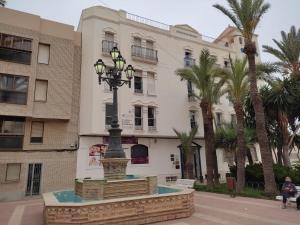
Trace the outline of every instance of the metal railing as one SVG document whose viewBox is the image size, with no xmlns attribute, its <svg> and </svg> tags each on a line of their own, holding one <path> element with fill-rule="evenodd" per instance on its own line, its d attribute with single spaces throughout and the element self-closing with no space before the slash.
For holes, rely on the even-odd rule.
<svg viewBox="0 0 300 225">
<path fill-rule="evenodd" d="M 184 66 L 186 67 L 190 67 L 194 65 L 195 65 L 195 59 L 189 57 L 185 57 L 184 60 Z"/>
<path fill-rule="evenodd" d="M 135 45 L 132 45 L 131 50 L 132 56 L 138 57 L 144 59 L 152 60 L 157 62 L 158 60 L 157 54 L 157 50 L 147 48 Z"/>
<path fill-rule="evenodd" d="M 169 31 L 170 29 L 170 25 L 166 24 L 153 20 L 143 17 L 133 14 L 129 13 L 128 14 L 127 12 L 126 17 L 127 19 L 140 23 L 155 27 L 161 29 Z"/>
<path fill-rule="evenodd" d="M 110 51 L 111 51 L 113 47 L 118 47 L 118 43 L 111 41 L 107 40 L 103 40 L 102 43 L 102 52 L 106 53 L 110 53 Z"/>
</svg>

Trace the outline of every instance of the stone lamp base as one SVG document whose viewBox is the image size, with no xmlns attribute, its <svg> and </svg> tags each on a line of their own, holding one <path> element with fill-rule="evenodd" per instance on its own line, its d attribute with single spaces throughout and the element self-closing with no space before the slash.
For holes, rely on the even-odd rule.
<svg viewBox="0 0 300 225">
<path fill-rule="evenodd" d="M 104 178 L 108 180 L 115 180 L 122 179 L 126 179 L 126 172 L 127 164 L 130 159 L 122 158 L 105 158 L 101 160 L 100 160 L 103 166 L 104 170 Z"/>
</svg>

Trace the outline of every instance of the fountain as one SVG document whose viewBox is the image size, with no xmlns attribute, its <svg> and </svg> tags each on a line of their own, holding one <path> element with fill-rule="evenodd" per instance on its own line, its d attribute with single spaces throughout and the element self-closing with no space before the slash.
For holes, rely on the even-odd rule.
<svg viewBox="0 0 300 225">
<path fill-rule="evenodd" d="M 107 82 L 113 91 L 113 111 L 111 127 L 109 130 L 109 143 L 108 150 L 101 162 L 104 169 L 104 178 L 100 179 L 75 179 L 75 189 L 48 193 L 43 194 L 44 204 L 45 202 L 44 213 L 45 224 L 49 225 L 66 224 L 113 225 L 131 225 L 146 224 L 191 216 L 194 210 L 192 189 L 177 189 L 164 186 L 157 186 L 157 176 L 146 176 L 126 175 L 126 169 L 129 159 L 127 159 L 121 145 L 121 130 L 118 123 L 117 92 L 119 86 L 126 84 L 131 85 L 131 80 L 134 73 L 134 68 L 130 65 L 126 68 L 127 80 L 122 80 L 122 73 L 125 63 L 125 61 L 116 47 L 111 50 L 111 54 L 115 67 L 106 72 L 106 67 L 102 60 L 98 60 L 94 66 L 99 77 L 99 84 L 103 81 Z M 101 77 L 105 71 L 106 77 Z"/>
</svg>

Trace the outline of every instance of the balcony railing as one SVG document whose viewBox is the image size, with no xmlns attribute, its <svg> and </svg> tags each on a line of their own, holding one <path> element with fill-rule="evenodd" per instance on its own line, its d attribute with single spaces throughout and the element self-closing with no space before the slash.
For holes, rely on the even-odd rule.
<svg viewBox="0 0 300 225">
<path fill-rule="evenodd" d="M 0 135 L 0 151 L 5 150 L 21 150 L 23 147 L 23 135 Z"/>
<path fill-rule="evenodd" d="M 132 56 L 146 61 L 151 61 L 156 63 L 158 60 L 157 54 L 157 50 L 156 50 L 135 45 L 132 45 L 131 52 L 132 52 Z"/>
<path fill-rule="evenodd" d="M 194 65 L 195 65 L 195 59 L 189 57 L 185 57 L 184 60 L 184 66 L 186 67 L 190 67 Z"/>
<path fill-rule="evenodd" d="M 102 52 L 108 54 L 106 53 L 110 53 L 110 51 L 111 51 L 113 47 L 118 47 L 118 43 L 111 41 L 107 40 L 103 40 L 102 43 Z"/>
</svg>

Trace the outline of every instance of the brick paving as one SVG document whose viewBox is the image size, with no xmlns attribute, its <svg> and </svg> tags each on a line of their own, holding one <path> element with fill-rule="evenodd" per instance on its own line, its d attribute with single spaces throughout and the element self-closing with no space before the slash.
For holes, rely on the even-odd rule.
<svg viewBox="0 0 300 225">
<path fill-rule="evenodd" d="M 238 197 L 234 198 L 224 195 L 200 192 L 195 192 L 195 212 L 192 217 L 183 219 L 153 224 L 156 225 L 300 225 L 300 211 L 296 210 L 295 204 L 283 210 L 280 203 L 275 201 Z M 0 225 L 43 225 L 43 204 L 42 199 L 30 199 L 30 200 L 10 202 L 4 202 L 0 203 Z"/>
</svg>

